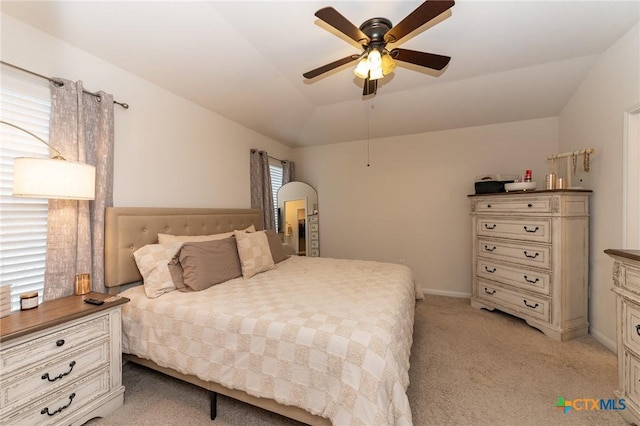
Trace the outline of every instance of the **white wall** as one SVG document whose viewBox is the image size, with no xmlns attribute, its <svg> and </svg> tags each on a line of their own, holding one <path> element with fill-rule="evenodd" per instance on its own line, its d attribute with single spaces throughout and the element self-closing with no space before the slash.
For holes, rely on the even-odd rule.
<svg viewBox="0 0 640 426">
<path fill-rule="evenodd" d="M 115 161 L 114 202 L 115 206 L 250 207 L 249 172 L 249 148 L 266 149 L 272 157 L 289 158 L 290 148 L 222 117 L 98 58 L 88 54 L 2 13 L 1 37 L 2 60 L 45 75 L 83 81 L 85 88 L 92 91 L 102 90 L 113 94 L 116 100 L 130 104 L 128 111 L 115 105 Z"/>
<path fill-rule="evenodd" d="M 603 54 L 582 84 L 559 115 L 560 129 L 560 148 L 562 152 L 592 147 L 596 150 L 588 177 L 590 188 L 594 191 L 591 200 L 590 243 L 590 281 L 591 289 L 590 312 L 590 327 L 593 334 L 610 347 L 615 347 L 615 299 L 612 291 L 612 259 L 603 253 L 606 248 L 622 248 L 622 190 L 624 110 L 640 103 L 640 31 L 638 24 Z"/>
<path fill-rule="evenodd" d="M 558 122 L 556 118 L 540 119 L 372 140 L 370 144 L 371 167 L 367 167 L 367 142 L 363 141 L 295 149 L 297 178 L 315 187 L 318 192 L 321 255 L 328 257 L 358 258 L 394 262 L 404 261 L 414 272 L 420 286 L 433 293 L 469 297 L 471 290 L 471 238 L 470 205 L 467 195 L 474 192 L 474 177 L 488 173 L 524 174 L 525 169 L 533 169 L 534 180 L 543 185 L 547 167 L 546 156 L 558 151 Z M 384 102 L 382 97 L 375 102 Z"/>
</svg>

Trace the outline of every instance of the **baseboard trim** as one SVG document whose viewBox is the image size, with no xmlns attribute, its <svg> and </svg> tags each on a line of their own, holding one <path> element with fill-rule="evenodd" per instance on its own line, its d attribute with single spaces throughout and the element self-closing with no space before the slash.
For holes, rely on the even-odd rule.
<svg viewBox="0 0 640 426">
<path fill-rule="evenodd" d="M 593 339 L 595 339 L 606 347 L 613 352 L 617 352 L 617 346 L 616 342 L 613 341 L 598 331 L 592 328 L 589 329 L 589 334 L 595 338 Z"/>
<path fill-rule="evenodd" d="M 451 291 L 439 290 L 424 288 L 422 290 L 424 294 L 429 294 L 433 295 L 444 296 L 460 298 L 467 298 L 467 299 L 471 297 L 471 293 L 453 292 Z"/>
</svg>

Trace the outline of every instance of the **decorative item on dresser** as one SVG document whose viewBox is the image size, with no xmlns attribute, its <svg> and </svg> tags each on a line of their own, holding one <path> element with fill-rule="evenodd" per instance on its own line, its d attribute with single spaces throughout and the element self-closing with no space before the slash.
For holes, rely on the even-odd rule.
<svg viewBox="0 0 640 426">
<path fill-rule="evenodd" d="M 471 203 L 473 250 L 473 280 L 471 304 L 476 308 L 497 309 L 521 318 L 550 337 L 563 341 L 588 333 L 588 223 L 590 190 L 553 190 L 544 191 L 500 193 L 487 195 L 470 195 Z"/>
<path fill-rule="evenodd" d="M 120 305 L 128 302 L 127 298 L 96 293 L 90 293 L 85 296 L 70 296 L 45 302 L 34 309 L 16 312 L 0 320 L 0 360 L 2 371 L 0 382 L 0 416 L 3 424 L 18 424 L 22 425 L 47 424 L 81 425 L 93 417 L 103 417 L 122 406 L 124 394 L 121 371 L 121 318 Z M 103 300 L 104 304 L 97 306 L 84 303 L 85 298 Z"/>
<path fill-rule="evenodd" d="M 634 424 L 640 424 L 640 250 L 622 250 L 608 249 L 604 252 L 614 259 L 613 271 L 614 291 L 617 295 L 616 310 L 616 337 L 618 361 L 618 374 L 619 388 L 616 392 L 616 396 L 621 399 L 625 399 L 626 409 L 619 412 L 627 422 Z"/>
</svg>

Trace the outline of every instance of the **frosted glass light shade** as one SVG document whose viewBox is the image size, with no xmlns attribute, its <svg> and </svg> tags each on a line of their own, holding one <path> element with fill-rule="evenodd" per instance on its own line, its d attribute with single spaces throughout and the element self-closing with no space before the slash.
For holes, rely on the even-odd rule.
<svg viewBox="0 0 640 426">
<path fill-rule="evenodd" d="M 366 57 L 360 60 L 357 66 L 354 70 L 354 74 L 358 77 L 364 79 L 368 78 L 369 70 L 369 64 Z"/>
<path fill-rule="evenodd" d="M 19 197 L 58 199 L 93 200 L 95 196 L 95 167 L 87 164 L 59 159 L 50 159 L 21 157 L 14 160 L 13 186 L 13 195 Z"/>
<path fill-rule="evenodd" d="M 395 62 L 389 54 L 383 54 L 381 60 L 383 73 L 385 76 L 391 73 L 396 68 L 396 64 Z"/>
</svg>

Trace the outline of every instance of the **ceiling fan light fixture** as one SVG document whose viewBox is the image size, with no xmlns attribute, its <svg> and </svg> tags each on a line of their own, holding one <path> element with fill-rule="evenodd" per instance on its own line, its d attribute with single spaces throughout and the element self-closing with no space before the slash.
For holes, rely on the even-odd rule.
<svg viewBox="0 0 640 426">
<path fill-rule="evenodd" d="M 376 80 L 380 79 L 384 77 L 383 71 L 381 67 L 377 67 L 379 68 L 371 69 L 370 72 L 369 76 L 370 80 Z"/>
<path fill-rule="evenodd" d="M 380 52 L 376 49 L 372 49 L 368 54 L 367 57 L 370 67 L 373 70 L 381 67 L 382 61 Z"/>
<path fill-rule="evenodd" d="M 364 79 L 368 78 L 370 67 L 366 56 L 360 60 L 358 64 L 354 70 L 354 74 L 358 77 Z"/>
<path fill-rule="evenodd" d="M 386 53 L 384 54 L 383 54 L 381 59 L 382 67 L 382 71 L 385 76 L 393 72 L 397 65 L 396 63 L 391 56 L 387 53 Z"/>
</svg>

